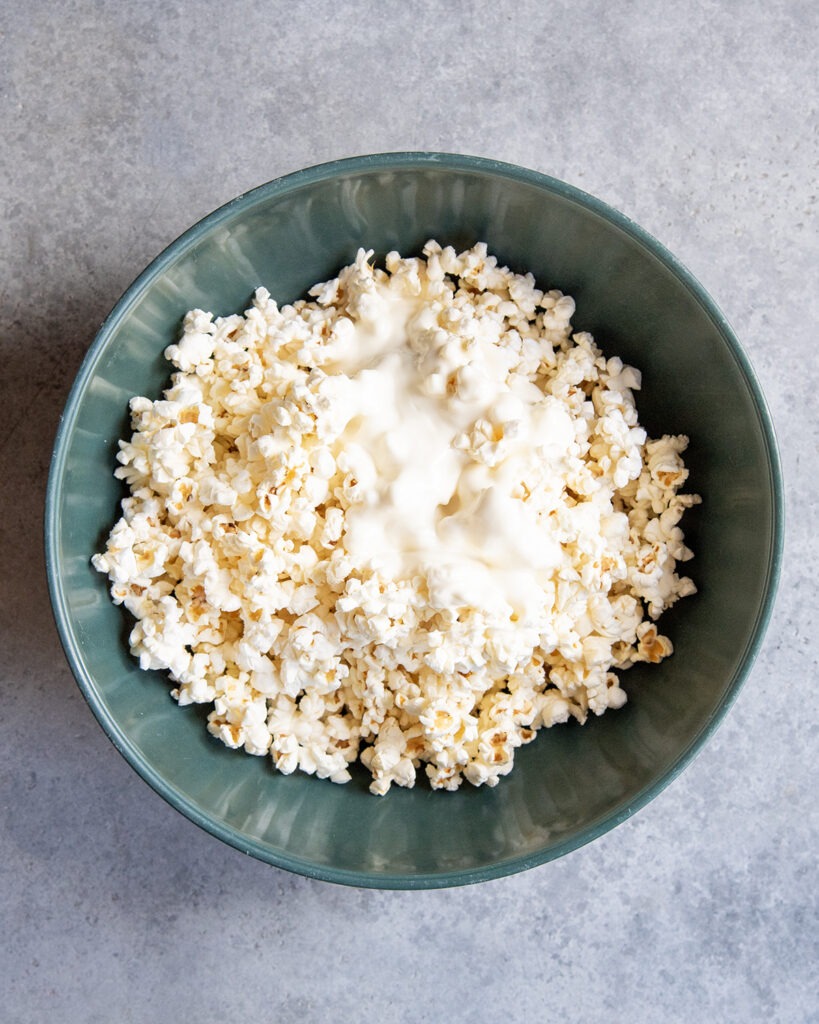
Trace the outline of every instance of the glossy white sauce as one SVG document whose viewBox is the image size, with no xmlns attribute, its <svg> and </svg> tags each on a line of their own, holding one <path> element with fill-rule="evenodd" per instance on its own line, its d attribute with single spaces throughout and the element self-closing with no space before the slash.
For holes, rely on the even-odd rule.
<svg viewBox="0 0 819 1024">
<path fill-rule="evenodd" d="M 331 345 L 324 371 L 341 375 L 338 392 L 348 421 L 339 445 L 339 466 L 363 488 L 364 498 L 346 511 L 345 547 L 358 564 L 369 566 L 392 579 L 425 573 L 435 606 L 477 605 L 488 608 L 504 600 L 517 612 L 542 602 L 542 583 L 563 560 L 561 549 L 531 507 L 512 491 L 552 464 L 558 470 L 575 435 L 572 420 L 560 404 L 526 379 L 513 378 L 514 392 L 507 383 L 509 354 L 497 342 L 480 340 L 470 349 L 470 363 L 457 375 L 457 389 L 441 380 L 442 355 L 435 348 L 433 315 L 418 301 L 382 288 L 368 305 L 368 313 Z M 517 427 L 505 458 L 493 467 L 479 463 L 453 443 L 482 417 Z"/>
</svg>

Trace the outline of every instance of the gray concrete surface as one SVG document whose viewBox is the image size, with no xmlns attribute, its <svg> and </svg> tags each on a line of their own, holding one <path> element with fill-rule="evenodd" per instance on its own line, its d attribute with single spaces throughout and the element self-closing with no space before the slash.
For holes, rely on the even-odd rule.
<svg viewBox="0 0 819 1024">
<path fill-rule="evenodd" d="M 0 7 L 0 234 L 2 562 L 2 649 L 0 705 L 0 1021 L 25 1022 L 379 1021 L 744 1022 L 817 1021 L 817 839 L 817 487 L 816 94 L 817 7 L 809 0 L 646 2 L 349 2 L 1 2 Z M 344 889 L 295 877 L 248 859 L 196 829 L 143 784 L 110 745 L 74 686 L 50 618 L 40 538 L 47 464 L 62 402 L 99 322 L 136 273 L 184 228 L 233 195 L 287 171 L 339 156 L 412 147 L 489 155 L 544 170 L 596 194 L 644 225 L 682 259 L 716 297 L 747 346 L 773 410 L 786 472 L 789 525 L 781 592 L 762 655 L 729 717 L 707 749 L 674 785 L 624 826 L 559 862 L 476 888 L 413 894 Z"/>
</svg>

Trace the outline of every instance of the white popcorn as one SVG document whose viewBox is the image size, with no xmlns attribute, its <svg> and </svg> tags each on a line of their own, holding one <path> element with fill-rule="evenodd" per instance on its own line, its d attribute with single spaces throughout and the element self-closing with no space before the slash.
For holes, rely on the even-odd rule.
<svg viewBox="0 0 819 1024">
<path fill-rule="evenodd" d="M 197 309 L 186 315 L 180 340 L 165 352 L 178 371 L 159 402 L 136 396 L 130 404 L 134 436 L 120 443 L 118 475 L 132 491 L 94 567 L 110 577 L 112 598 L 137 618 L 129 640 L 142 668 L 169 672 L 179 704 L 212 703 L 207 730 L 228 746 L 271 757 L 280 772 L 302 771 L 343 783 L 357 758 L 373 774 L 372 793 L 413 786 L 422 767 L 433 788 L 454 790 L 464 781 L 493 786 L 513 768 L 515 751 L 543 728 L 623 706 L 627 698 L 613 670 L 670 656 L 673 647 L 651 620 L 696 587 L 675 565 L 692 557 L 679 524 L 684 511 L 700 498 L 678 493 L 688 476 L 681 455 L 689 441 L 683 435 L 647 440 L 633 401 L 641 375 L 616 357 L 604 358 L 589 334 L 571 332 L 574 300 L 501 266 L 482 243 L 459 254 L 430 240 L 421 259 L 388 254 L 383 272 L 365 249 L 331 281 L 314 286 L 309 300 L 279 308 L 262 287 L 243 316 L 216 317 Z"/>
</svg>

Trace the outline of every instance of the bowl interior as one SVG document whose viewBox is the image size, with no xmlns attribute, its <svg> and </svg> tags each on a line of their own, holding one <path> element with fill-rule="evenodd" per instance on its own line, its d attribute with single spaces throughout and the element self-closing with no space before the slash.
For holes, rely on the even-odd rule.
<svg viewBox="0 0 819 1024">
<path fill-rule="evenodd" d="M 499 875 L 557 856 L 616 824 L 658 791 L 688 761 L 730 701 L 761 639 L 775 584 L 780 528 L 777 461 L 770 428 L 752 376 L 720 316 L 696 284 L 645 235 L 595 201 L 540 175 L 469 158 L 408 155 L 347 161 L 284 178 L 232 202 L 184 235 L 138 279 L 106 322 L 80 373 L 62 422 L 52 469 L 47 516 L 48 563 L 55 611 L 68 656 L 93 709 L 120 750 L 155 788 L 196 822 L 247 852 L 303 873 L 354 884 L 400 886 L 454 884 Z M 432 794 L 425 783 L 378 798 L 369 796 L 364 772 L 343 788 L 303 775 L 280 777 L 266 760 L 230 751 L 205 733 L 203 709 L 177 707 L 161 674 L 141 672 L 126 649 L 130 618 L 108 600 L 106 580 L 89 566 L 118 513 L 122 489 L 113 477 L 117 439 L 127 432 L 127 401 L 135 393 L 157 398 L 170 373 L 161 352 L 175 338 L 184 312 L 196 306 L 222 314 L 241 311 L 260 283 L 280 302 L 293 300 L 352 258 L 358 247 L 416 253 L 428 238 L 462 247 L 483 239 L 500 260 L 576 297 L 576 328 L 591 331 L 606 354 L 621 356 L 644 372 L 639 414 L 649 434 L 688 433 L 689 488 L 703 494 L 704 504 L 688 513 L 682 525 L 697 558 L 685 568 L 700 588 L 660 620 L 677 651 L 660 666 L 636 667 L 621 676 L 630 703 L 582 727 L 568 725 L 541 732 L 535 742 L 518 752 L 515 770 L 495 788 Z"/>
</svg>

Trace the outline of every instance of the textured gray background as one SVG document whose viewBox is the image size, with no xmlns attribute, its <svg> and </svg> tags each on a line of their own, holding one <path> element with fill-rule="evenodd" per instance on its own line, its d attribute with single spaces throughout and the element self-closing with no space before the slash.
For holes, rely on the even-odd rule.
<svg viewBox="0 0 819 1024">
<path fill-rule="evenodd" d="M 2 643 L 0 711 L 0 960 L 3 1022 L 326 1021 L 554 1021 L 817 1021 L 816 779 L 817 427 L 816 79 L 811 48 L 819 28 L 813 0 L 679 3 L 537 2 L 300 3 L 30 2 L 0 1 L 2 385 Z M 784 459 L 789 520 L 782 588 L 762 655 L 730 715 L 706 750 L 676 783 L 633 819 L 585 849 L 528 873 L 472 888 L 412 894 L 353 890 L 305 880 L 252 861 L 199 831 L 145 786 L 109 744 L 75 687 L 50 620 L 40 537 L 47 464 L 62 402 L 98 324 L 136 273 L 181 231 L 225 200 L 279 174 L 342 155 L 415 147 L 489 155 L 545 171 L 595 193 L 645 226 L 682 259 L 716 297 L 747 347 L 771 405 Z"/>
</svg>

